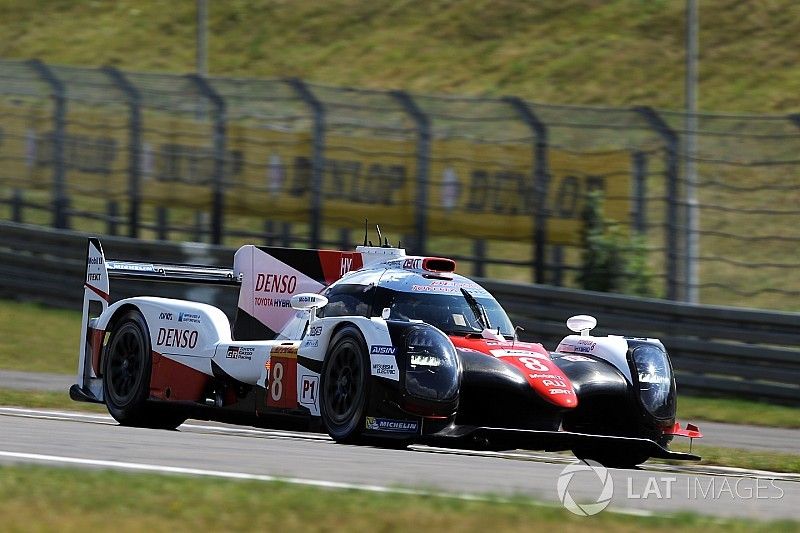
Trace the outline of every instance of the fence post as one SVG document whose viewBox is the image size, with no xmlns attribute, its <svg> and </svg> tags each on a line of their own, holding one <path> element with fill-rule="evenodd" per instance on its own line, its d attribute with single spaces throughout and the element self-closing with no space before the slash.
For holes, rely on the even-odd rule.
<svg viewBox="0 0 800 533">
<path fill-rule="evenodd" d="M 205 78 L 196 74 L 187 74 L 187 78 L 194 83 L 202 95 L 207 98 L 213 107 L 213 140 L 214 162 L 211 232 L 211 238 L 212 244 L 218 245 L 222 243 L 224 208 L 224 199 L 226 147 L 226 111 L 224 99 L 211 86 Z"/>
<path fill-rule="evenodd" d="M 666 266 L 667 284 L 666 291 L 668 299 L 681 301 L 685 300 L 685 291 L 680 290 L 679 273 L 679 206 L 680 198 L 678 170 L 679 138 L 676 132 L 672 130 L 655 110 L 646 106 L 633 107 L 634 112 L 639 113 L 650 126 L 659 134 L 666 144 L 665 161 L 665 175 L 667 182 L 667 219 L 665 239 L 666 243 Z"/>
<path fill-rule="evenodd" d="M 13 191 L 10 203 L 11 207 L 11 217 L 13 222 L 19 223 L 23 223 L 23 210 L 25 203 L 23 197 L 22 191 L 16 187 Z"/>
<path fill-rule="evenodd" d="M 169 230 L 169 213 L 167 208 L 163 206 L 158 206 L 156 209 L 156 227 L 157 239 L 163 241 L 168 240 L 169 236 L 168 234 Z"/>
<path fill-rule="evenodd" d="M 632 155 L 634 186 L 634 210 L 633 215 L 634 227 L 637 232 L 642 235 L 646 233 L 647 226 L 646 217 L 646 192 L 647 188 L 646 179 L 648 171 L 648 156 L 646 152 L 640 151 L 635 151 Z"/>
<path fill-rule="evenodd" d="M 395 98 L 414 121 L 417 128 L 416 166 L 417 173 L 416 184 L 417 190 L 415 212 L 415 224 L 416 228 L 415 239 L 416 254 L 425 255 L 427 247 L 427 215 L 428 203 L 429 167 L 431 147 L 431 126 L 429 118 L 406 91 L 391 91 L 391 96 Z"/>
<path fill-rule="evenodd" d="M 141 101 L 140 92 L 121 71 L 112 66 L 105 66 L 101 69 L 125 95 L 129 106 L 129 119 L 128 123 L 129 131 L 129 144 L 128 148 L 129 156 L 129 182 L 128 186 L 129 202 L 128 224 L 129 228 L 128 235 L 132 238 L 138 238 L 139 234 L 141 199 L 141 154 L 142 142 L 141 113 L 140 109 Z"/>
<path fill-rule="evenodd" d="M 107 201 L 107 233 L 112 236 L 117 236 L 117 226 L 119 211 L 119 207 L 118 202 L 114 200 Z"/>
<path fill-rule="evenodd" d="M 486 275 L 485 265 L 486 251 L 486 243 L 485 239 L 475 239 L 473 242 L 473 255 L 474 259 L 473 264 L 473 276 L 480 278 L 484 278 Z"/>
<path fill-rule="evenodd" d="M 53 222 L 53 227 L 64 229 L 69 227 L 69 223 L 67 211 L 69 202 L 66 194 L 65 183 L 65 160 L 64 155 L 66 108 L 65 86 L 43 62 L 37 59 L 31 59 L 26 62 L 51 89 L 54 103 L 53 120 L 52 156 L 53 160 L 53 204 L 54 211 Z"/>
<path fill-rule="evenodd" d="M 319 248 L 321 241 L 322 209 L 322 190 L 325 162 L 324 150 L 325 136 L 325 110 L 323 105 L 311 91 L 305 82 L 297 78 L 289 78 L 287 82 L 312 111 L 314 124 L 312 153 L 312 181 L 310 189 L 311 202 L 311 221 L 310 244 L 311 248 Z"/>
<path fill-rule="evenodd" d="M 502 99 L 512 107 L 531 130 L 535 139 L 533 149 L 534 169 L 533 169 L 535 200 L 533 204 L 534 208 L 534 282 L 539 283 L 545 283 L 545 264 L 546 260 L 545 253 L 547 213 L 546 208 L 547 193 L 549 188 L 548 141 L 548 134 L 546 126 L 535 115 L 528 104 L 518 97 L 509 96 Z"/>
</svg>

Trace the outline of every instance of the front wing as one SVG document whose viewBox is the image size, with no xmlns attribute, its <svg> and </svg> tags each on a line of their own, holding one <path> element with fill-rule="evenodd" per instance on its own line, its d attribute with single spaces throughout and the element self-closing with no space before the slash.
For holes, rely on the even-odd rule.
<svg viewBox="0 0 800 533">
<path fill-rule="evenodd" d="M 633 454 L 646 453 L 652 458 L 696 461 L 701 459 L 699 456 L 689 453 L 671 451 L 652 440 L 643 438 L 599 435 L 561 431 L 553 431 L 467 426 L 460 425 L 449 427 L 431 436 L 431 444 L 445 444 L 449 440 L 460 441 L 469 440 L 478 441 L 485 440 L 509 449 L 523 449 L 553 451 L 571 450 L 579 447 L 592 446 L 612 447 L 620 452 Z"/>
</svg>

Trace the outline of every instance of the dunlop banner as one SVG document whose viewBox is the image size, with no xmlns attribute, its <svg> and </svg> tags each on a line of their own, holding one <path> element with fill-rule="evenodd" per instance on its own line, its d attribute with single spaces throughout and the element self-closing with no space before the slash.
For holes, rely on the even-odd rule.
<svg viewBox="0 0 800 533">
<path fill-rule="evenodd" d="M 529 241 L 533 239 L 536 193 L 533 172 L 534 164 L 532 146 L 523 144 L 486 144 L 461 140 L 441 140 L 434 143 L 431 170 L 431 190 L 428 221 L 431 233 L 468 236 L 479 238 Z M 550 244 L 578 244 L 582 223 L 580 219 L 586 193 L 596 189 L 604 191 L 606 216 L 625 223 L 629 218 L 631 163 L 630 155 L 625 151 L 597 154 L 578 154 L 549 149 L 549 179 L 545 204 L 547 239 Z"/>
<path fill-rule="evenodd" d="M 426 190 L 428 234 L 433 235 L 524 241 L 533 240 L 535 200 L 533 147 L 519 143 L 500 144 L 458 139 L 437 139 L 432 142 Z M 325 137 L 322 185 L 322 224 L 326 227 L 360 228 L 366 217 L 392 232 L 414 234 L 418 182 L 416 144 L 413 140 L 368 138 L 330 134 Z M 309 223 L 312 214 L 313 152 L 311 132 L 273 130 L 252 119 L 226 123 L 224 189 L 227 215 L 257 216 L 279 221 Z M 147 109 L 142 114 L 141 189 L 143 202 L 173 208 L 210 209 L 216 168 L 212 124 L 208 117 L 176 117 Z M 546 202 L 548 243 L 577 245 L 581 227 L 580 217 L 586 193 L 594 189 L 604 190 L 606 215 L 620 222 L 628 222 L 630 206 L 631 157 L 626 150 L 600 154 L 579 154 L 550 149 L 549 154 L 549 179 Z M 69 111 L 65 143 L 66 182 L 69 193 L 104 198 L 123 197 L 129 189 L 129 136 L 126 113 L 116 109 L 73 109 Z M 31 114 L 2 124 L 0 143 L 4 174 L 23 174 L 30 186 L 51 187 L 52 174 L 52 128 L 45 113 L 40 119 Z M 9 137 L 7 128 L 26 132 Z"/>
</svg>

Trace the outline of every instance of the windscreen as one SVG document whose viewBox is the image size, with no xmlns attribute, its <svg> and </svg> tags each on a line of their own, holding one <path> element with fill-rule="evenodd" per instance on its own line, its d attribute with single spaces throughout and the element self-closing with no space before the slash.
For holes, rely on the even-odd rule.
<svg viewBox="0 0 800 533">
<path fill-rule="evenodd" d="M 484 326 L 499 332 L 504 336 L 510 337 L 514 335 L 514 329 L 507 315 L 497 301 L 490 297 L 475 295 L 472 306 L 465 295 L 460 293 L 450 294 L 439 294 L 404 292 L 381 288 L 376 295 L 376 310 L 379 314 L 383 308 L 390 308 L 390 319 L 401 320 L 420 320 L 434 326 L 447 334 L 460 334 L 481 333 L 484 328 L 483 322 L 488 321 Z"/>
</svg>

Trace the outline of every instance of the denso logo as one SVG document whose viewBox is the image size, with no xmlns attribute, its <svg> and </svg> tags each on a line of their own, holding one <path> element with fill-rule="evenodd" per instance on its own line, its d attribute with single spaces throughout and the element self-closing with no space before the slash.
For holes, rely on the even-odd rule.
<svg viewBox="0 0 800 533">
<path fill-rule="evenodd" d="M 194 330 L 189 330 L 173 328 L 159 328 L 156 344 L 160 346 L 192 349 L 196 347 L 198 339 L 198 332 Z"/>
<path fill-rule="evenodd" d="M 278 293 L 294 293 L 297 285 L 297 277 L 293 275 L 277 274 L 267 274 L 259 273 L 257 275 L 255 291 Z"/>
</svg>

